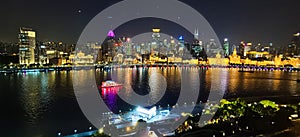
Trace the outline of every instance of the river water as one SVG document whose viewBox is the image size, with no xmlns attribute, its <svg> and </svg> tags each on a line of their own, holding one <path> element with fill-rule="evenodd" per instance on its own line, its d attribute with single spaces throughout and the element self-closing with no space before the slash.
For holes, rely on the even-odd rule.
<svg viewBox="0 0 300 137">
<path fill-rule="evenodd" d="M 204 70 L 193 68 L 187 68 L 186 71 L 194 73 L 185 74 L 188 81 L 182 80 L 182 73 L 181 69 L 171 68 L 137 68 L 101 70 L 83 70 L 54 72 L 11 74 L 8 75 L 0 74 L 0 105 L 2 109 L 1 114 L 1 136 L 10 137 L 38 137 L 42 136 L 49 137 L 56 136 L 60 132 L 64 135 L 73 133 L 75 129 L 79 132 L 84 131 L 88 131 L 91 126 L 90 122 L 86 119 L 77 102 L 73 86 L 73 81 L 79 81 L 83 84 L 95 83 L 98 87 L 103 81 L 110 80 L 114 80 L 124 85 L 120 88 L 108 89 L 99 88 L 99 95 L 107 105 L 109 109 L 115 112 L 121 111 L 125 111 L 135 108 L 123 99 L 139 102 L 134 99 L 135 95 L 149 95 L 149 99 L 145 100 L 144 103 L 165 106 L 168 104 L 172 105 L 176 104 L 180 95 L 184 95 L 187 99 L 196 95 L 190 90 L 184 90 L 191 87 L 183 85 L 185 84 L 198 85 L 198 88 L 191 88 L 199 90 L 198 96 L 196 101 L 205 101 L 208 97 L 210 92 L 217 92 L 227 98 L 235 98 L 239 97 L 246 98 L 255 98 L 271 96 L 278 96 L 287 97 L 300 95 L 300 84 L 294 80 L 300 79 L 300 72 L 266 71 L 258 71 L 254 73 L 242 73 L 234 69 L 214 69 Z M 89 75 L 95 76 L 95 81 L 84 79 Z M 74 73 L 78 74 L 83 77 L 74 79 Z"/>
</svg>

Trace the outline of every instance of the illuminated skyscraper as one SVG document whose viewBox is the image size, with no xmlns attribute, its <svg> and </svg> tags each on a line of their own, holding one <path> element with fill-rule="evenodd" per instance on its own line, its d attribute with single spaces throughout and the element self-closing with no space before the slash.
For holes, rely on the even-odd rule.
<svg viewBox="0 0 300 137">
<path fill-rule="evenodd" d="M 246 43 L 243 41 L 242 41 L 238 47 L 238 55 L 243 56 L 244 56 Z"/>
<path fill-rule="evenodd" d="M 154 28 L 152 29 L 153 33 L 152 35 L 153 41 L 151 45 L 151 50 L 154 49 L 154 50 L 158 48 L 159 48 L 160 40 L 160 29 L 158 28 Z"/>
<path fill-rule="evenodd" d="M 171 35 L 170 40 L 170 47 L 171 51 L 174 50 L 175 50 L 176 46 L 176 44 L 174 39 Z"/>
<path fill-rule="evenodd" d="M 244 53 L 243 56 L 246 56 L 247 54 L 247 52 L 251 51 L 252 44 L 253 43 L 249 42 L 245 45 L 244 49 Z"/>
<path fill-rule="evenodd" d="M 19 39 L 19 63 L 22 64 L 27 64 L 25 65 L 34 64 L 35 62 L 35 53 L 36 39 L 36 35 L 35 31 L 34 31 L 30 28 L 26 28 L 22 27 L 21 29 L 20 27 L 20 32 L 18 37 Z"/>
<path fill-rule="evenodd" d="M 114 44 L 116 44 L 115 35 L 113 31 L 111 30 L 110 30 L 107 35 L 107 37 L 103 43 L 102 50 L 101 49 L 102 54 L 101 52 L 102 56 L 101 54 L 102 58 L 100 60 L 104 62 L 108 63 L 112 62 L 113 58 L 114 57 L 116 53 L 115 49 L 116 45 Z"/>
<path fill-rule="evenodd" d="M 194 39 L 199 40 L 199 34 L 198 29 L 195 29 L 194 38 Z"/>
<path fill-rule="evenodd" d="M 292 44 L 293 46 L 294 44 L 295 48 L 294 54 L 296 55 L 300 55 L 300 32 L 298 32 L 293 35 Z"/>
<path fill-rule="evenodd" d="M 183 36 L 179 36 L 178 40 L 179 40 L 178 46 L 179 45 L 177 52 L 178 50 L 178 55 L 179 57 L 183 57 L 184 51 L 184 43 L 185 45 L 184 37 Z"/>
<path fill-rule="evenodd" d="M 129 56 L 133 55 L 132 52 L 132 42 L 130 38 L 126 38 L 126 43 L 125 41 L 123 45 L 125 49 L 125 55 Z"/>
<path fill-rule="evenodd" d="M 224 51 L 224 53 L 225 57 L 226 57 L 230 55 L 230 47 L 228 38 L 225 38 L 224 41 L 223 45 Z"/>
<path fill-rule="evenodd" d="M 223 57 L 224 53 L 223 55 L 223 50 L 221 45 L 217 45 L 217 41 L 216 43 L 215 39 L 209 39 L 211 40 L 207 43 L 206 48 L 206 52 L 208 57 L 214 57 L 218 54 L 221 54 Z"/>
<path fill-rule="evenodd" d="M 154 41 L 159 41 L 160 39 L 160 29 L 158 28 L 153 28 L 152 30 L 153 32 L 152 37 Z"/>
</svg>

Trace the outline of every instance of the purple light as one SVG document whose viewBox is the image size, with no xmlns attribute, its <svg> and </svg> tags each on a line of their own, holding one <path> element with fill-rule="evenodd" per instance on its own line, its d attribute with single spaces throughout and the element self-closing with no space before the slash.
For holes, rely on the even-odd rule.
<svg viewBox="0 0 300 137">
<path fill-rule="evenodd" d="M 107 35 L 109 37 L 115 37 L 115 35 L 113 31 L 111 30 L 110 30 Z"/>
</svg>

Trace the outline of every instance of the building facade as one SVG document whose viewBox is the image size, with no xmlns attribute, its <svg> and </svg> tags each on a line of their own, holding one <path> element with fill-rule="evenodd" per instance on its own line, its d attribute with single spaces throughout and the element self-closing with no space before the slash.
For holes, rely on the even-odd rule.
<svg viewBox="0 0 300 137">
<path fill-rule="evenodd" d="M 22 64 L 28 65 L 30 64 L 34 64 L 35 62 L 35 55 L 36 39 L 36 35 L 35 31 L 34 31 L 30 28 L 26 28 L 22 27 L 21 29 L 20 27 L 20 32 L 18 37 L 19 41 L 19 63 Z"/>
</svg>

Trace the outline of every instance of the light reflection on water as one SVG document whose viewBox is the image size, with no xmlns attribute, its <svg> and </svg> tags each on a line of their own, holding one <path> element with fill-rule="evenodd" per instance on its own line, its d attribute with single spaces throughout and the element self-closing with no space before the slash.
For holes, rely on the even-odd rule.
<svg viewBox="0 0 300 137">
<path fill-rule="evenodd" d="M 24 108 L 24 109 L 26 113 L 25 115 L 30 125 L 36 125 L 36 122 L 42 117 L 44 112 L 46 112 L 49 106 L 53 101 L 53 95 L 52 93 L 48 91 L 49 87 L 53 87 L 54 83 L 55 82 L 53 77 L 48 77 L 47 74 L 41 73 L 43 74 L 34 73 L 30 74 L 19 75 L 21 87 L 19 93 L 20 91 L 20 102 Z"/>
<path fill-rule="evenodd" d="M 25 74 L 0 75 L 0 84 L 1 88 L 0 97 L 0 104 L 2 108 L 7 108 L 9 112 L 1 117 L 5 123 L 13 124 L 2 130 L 8 133 L 16 133 L 16 136 L 34 136 L 41 134 L 48 136 L 55 136 L 58 130 L 71 133 L 76 128 L 86 129 L 90 126 L 88 122 L 84 117 L 78 106 L 74 93 L 72 83 L 72 71 L 70 72 L 29 73 Z M 207 71 L 203 70 L 199 70 L 200 84 L 200 93 L 199 100 L 206 99 L 211 86 L 219 86 L 220 91 L 215 91 L 221 93 L 225 92 L 225 98 L 238 97 L 275 96 L 289 96 L 300 95 L 300 84 L 293 80 L 300 79 L 300 73 L 294 72 L 283 72 L 279 71 L 269 72 L 241 73 L 236 70 L 218 69 L 210 69 Z M 75 71 L 80 74 L 80 79 L 76 79 L 82 84 L 86 84 L 90 82 L 87 78 L 93 75 L 96 79 L 95 85 L 99 85 L 104 81 L 113 79 L 112 74 L 116 74 L 118 78 L 123 78 L 137 94 L 142 95 L 150 94 L 154 100 L 160 96 L 160 92 L 150 92 L 149 79 L 151 73 L 156 72 L 160 73 L 165 77 L 167 84 L 165 96 L 157 103 L 161 105 L 175 104 L 180 90 L 181 80 L 179 70 L 174 68 L 162 69 L 159 72 L 154 69 L 142 69 L 117 69 L 109 71 L 99 70 L 94 71 L 86 70 Z M 120 107 L 132 107 L 127 105 L 120 99 L 116 93 L 120 92 L 130 98 L 133 92 L 124 88 L 118 89 L 113 94 L 109 91 L 103 92 L 100 88 L 99 92 L 110 108 L 111 110 L 118 111 Z M 159 85 L 161 82 L 154 82 L 151 86 Z M 185 94 L 189 94 L 189 91 L 181 91 Z M 193 75 L 190 75 L 191 80 L 195 78 Z M 210 85 L 215 82 L 220 84 L 216 85 Z M 26 131 L 22 130 L 26 127 Z M 88 91 L 82 91 L 83 93 Z"/>
<path fill-rule="evenodd" d="M 241 73 L 236 70 L 218 69 L 211 69 L 207 71 L 203 70 L 198 70 L 200 77 L 200 93 L 199 100 L 204 101 L 207 99 L 209 92 L 217 92 L 221 95 L 224 94 L 224 98 L 251 97 L 282 96 L 293 96 L 300 95 L 300 85 L 295 80 L 300 77 L 299 73 L 282 72 L 278 71 L 270 72 Z M 137 93 L 141 95 L 150 95 L 150 102 L 158 97 L 163 91 L 157 92 L 151 92 L 150 87 L 161 88 L 162 79 L 158 79 L 156 83 L 149 83 L 149 78 L 152 72 L 158 72 L 162 74 L 166 79 L 167 83 L 167 87 L 165 95 L 162 100 L 156 104 L 163 105 L 169 104 L 174 105 L 179 95 L 181 82 L 180 77 L 180 73 L 179 69 L 170 69 L 172 68 L 164 69 L 159 69 L 159 72 L 154 68 L 151 69 L 120 69 L 112 70 L 108 73 L 107 77 L 99 78 L 102 79 L 96 83 L 100 83 L 103 81 L 112 79 L 127 85 L 123 87 L 123 89 L 118 91 L 119 94 L 124 95 L 127 99 L 131 98 L 133 94 Z M 122 105 L 122 108 L 117 108 L 109 107 L 116 112 L 120 109 L 124 108 L 124 102 L 120 101 L 121 99 L 118 97 L 117 105 L 114 104 L 114 106 Z M 106 72 L 98 71 L 96 77 L 100 75 Z M 180 91 L 185 94 L 189 94 L 189 91 Z M 116 79 L 110 75 L 114 74 L 118 77 Z M 190 79 L 193 79 L 193 73 L 190 73 Z M 218 89 L 218 91 L 209 91 L 213 89 Z M 195 69 L 191 69 L 191 71 L 195 71 Z"/>
</svg>

